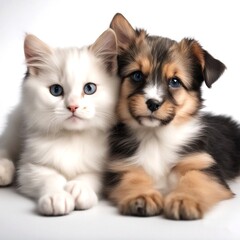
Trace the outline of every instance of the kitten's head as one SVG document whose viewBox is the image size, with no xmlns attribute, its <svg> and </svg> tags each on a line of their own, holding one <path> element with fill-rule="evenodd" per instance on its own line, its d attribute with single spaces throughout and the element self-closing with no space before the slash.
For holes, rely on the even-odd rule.
<svg viewBox="0 0 240 240">
<path fill-rule="evenodd" d="M 224 64 L 214 58 L 200 46 L 198 42 L 192 39 L 185 38 L 179 42 L 174 41 L 170 39 L 157 36 L 149 36 L 143 29 L 133 29 L 129 22 L 120 14 L 116 14 L 111 22 L 110 26 L 115 32 L 117 36 L 119 49 L 118 62 L 118 74 L 121 79 L 121 88 L 120 99 L 118 105 L 118 113 L 120 120 L 130 125 L 137 126 L 156 127 L 168 124 L 171 122 L 180 123 L 185 121 L 196 114 L 202 105 L 201 92 L 200 88 L 204 80 L 209 88 L 218 79 L 225 69 Z"/>
<path fill-rule="evenodd" d="M 32 35 L 27 35 L 24 44 L 25 57 L 28 70 L 23 85 L 22 101 L 24 112 L 24 117 L 28 128 L 37 128 L 43 131 L 52 132 L 57 132 L 61 130 L 87 130 L 95 128 L 103 130 L 111 126 L 115 118 L 115 108 L 118 96 L 119 81 L 116 76 L 117 62 L 117 46 L 115 32 L 108 28 L 91 46 L 80 48 L 71 48 L 55 49 L 50 47 L 39 39 Z"/>
</svg>

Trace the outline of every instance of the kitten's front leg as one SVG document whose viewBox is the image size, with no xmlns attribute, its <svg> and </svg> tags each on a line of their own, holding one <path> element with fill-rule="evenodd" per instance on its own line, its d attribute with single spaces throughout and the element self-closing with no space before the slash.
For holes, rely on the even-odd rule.
<svg viewBox="0 0 240 240">
<path fill-rule="evenodd" d="M 66 215 L 73 211 L 74 209 L 74 203 L 73 199 L 71 195 L 65 191 L 59 191 L 57 192 L 53 192 L 42 196 L 38 201 L 38 210 L 40 214 L 48 216 L 55 216 Z"/>
<path fill-rule="evenodd" d="M 68 192 L 63 189 L 66 184 L 66 179 L 60 174 L 56 170 L 43 166 L 31 164 L 25 164 L 20 167 L 18 174 L 18 182 L 20 186 L 19 189 L 22 193 L 30 197 L 34 198 L 38 200 L 38 206 L 37 206 L 39 214 L 50 216 L 55 215 L 65 215 L 69 213 L 74 210 L 74 200 L 72 196 Z"/>
<path fill-rule="evenodd" d="M 0 186 L 6 186 L 11 184 L 13 180 L 15 173 L 15 167 L 12 161 L 7 158 L 0 158 Z"/>
<path fill-rule="evenodd" d="M 133 168 L 129 167 L 127 171 L 113 172 L 113 171 L 106 173 L 105 178 L 106 185 L 107 191 L 106 193 L 109 199 L 110 199 L 118 206 L 120 213 L 125 215 L 144 216 L 153 216 L 161 214 L 163 207 L 163 198 L 160 192 L 154 188 L 152 179 L 150 177 L 142 168 Z"/>
<path fill-rule="evenodd" d="M 88 209 L 96 205 L 98 201 L 98 196 L 101 186 L 99 173 L 86 173 L 82 174 L 73 180 L 69 181 L 65 186 L 65 190 L 70 193 L 73 197 L 75 201 L 75 209 L 78 210 L 83 210 Z"/>
<path fill-rule="evenodd" d="M 21 136 L 22 138 L 21 132 L 22 128 L 21 127 L 21 111 L 20 107 L 18 107 L 9 115 L 6 128 L 5 127 L 4 131 L 0 137 L 0 186 L 5 186 L 10 185 L 13 181 L 15 174 L 15 162 L 19 157 L 20 149 L 22 144 L 21 143 Z"/>
</svg>

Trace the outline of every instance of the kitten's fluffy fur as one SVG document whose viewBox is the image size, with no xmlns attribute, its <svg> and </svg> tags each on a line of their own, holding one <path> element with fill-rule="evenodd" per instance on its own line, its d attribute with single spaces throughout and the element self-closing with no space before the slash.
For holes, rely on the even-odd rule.
<svg viewBox="0 0 240 240">
<path fill-rule="evenodd" d="M 117 14 L 113 19 L 110 25 L 117 35 L 119 47 L 118 66 L 118 73 L 122 81 L 118 108 L 119 124 L 114 127 L 110 139 L 110 157 L 104 179 L 106 188 L 105 194 L 118 206 L 121 213 L 128 215 L 146 216 L 157 215 L 164 212 L 165 217 L 173 219 L 200 219 L 208 209 L 221 200 L 232 198 L 233 194 L 229 188 L 227 181 L 237 176 L 240 171 L 240 126 L 232 120 L 223 116 L 213 116 L 199 111 L 202 106 L 201 86 L 204 81 L 210 87 L 224 71 L 225 67 L 220 61 L 214 58 L 193 39 L 184 39 L 178 42 L 165 38 L 147 35 L 145 31 L 141 29 L 134 30 L 130 24 L 121 14 Z"/>
<path fill-rule="evenodd" d="M 24 44 L 25 53 L 28 70 L 22 86 L 22 96 L 20 104 L 10 116 L 5 130 L 0 140 L 0 185 L 7 185 L 12 182 L 14 174 L 14 163 L 18 166 L 17 175 L 17 182 L 22 193 L 38 200 L 38 209 L 41 214 L 48 215 L 66 215 L 74 209 L 88 209 L 97 203 L 99 191 L 101 187 L 100 179 L 107 150 L 107 132 L 109 128 L 115 121 L 114 111 L 118 95 L 119 82 L 116 77 L 117 55 L 116 37 L 114 31 L 108 28 L 96 41 L 92 46 L 80 48 L 55 49 L 51 48 L 33 35 L 27 35 Z"/>
</svg>

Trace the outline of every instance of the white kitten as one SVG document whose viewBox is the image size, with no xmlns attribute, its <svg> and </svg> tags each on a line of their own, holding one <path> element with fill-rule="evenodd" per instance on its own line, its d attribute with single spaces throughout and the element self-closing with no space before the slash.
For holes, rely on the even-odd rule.
<svg viewBox="0 0 240 240">
<path fill-rule="evenodd" d="M 22 97 L 19 105 L 9 117 L 7 127 L 0 139 L 0 186 L 11 184 L 14 174 L 14 165 L 18 165 L 17 180 L 20 192 L 38 200 L 38 209 L 41 214 L 48 215 L 66 215 L 74 209 L 87 209 L 96 204 L 101 186 L 100 180 L 103 166 L 107 151 L 107 140 L 108 130 L 115 121 L 115 107 L 118 96 L 119 81 L 116 76 L 117 60 L 117 50 L 115 33 L 109 28 L 90 47 L 61 49 L 52 49 L 33 35 L 26 35 L 24 47 L 28 71 L 22 86 Z"/>
</svg>

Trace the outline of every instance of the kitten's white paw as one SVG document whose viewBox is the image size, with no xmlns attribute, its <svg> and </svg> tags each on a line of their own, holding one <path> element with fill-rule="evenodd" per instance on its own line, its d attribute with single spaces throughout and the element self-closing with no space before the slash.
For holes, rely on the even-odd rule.
<svg viewBox="0 0 240 240">
<path fill-rule="evenodd" d="M 12 183 L 14 177 L 15 171 L 15 167 L 12 161 L 8 159 L 4 158 L 2 159 L 0 159 L 0 186 L 6 186 Z"/>
<path fill-rule="evenodd" d="M 40 214 L 45 215 L 51 216 L 66 215 L 70 213 L 70 212 L 74 210 L 74 200 L 72 196 L 68 193 L 64 191 L 60 192 L 45 195 L 40 198 L 38 202 L 38 210 Z"/>
<path fill-rule="evenodd" d="M 75 200 L 75 209 L 79 210 L 83 210 L 88 209 L 92 207 L 97 204 L 98 200 L 98 198 L 96 194 L 88 185 L 81 181 L 74 180 L 68 182 L 65 187 L 65 190 L 71 194 Z"/>
</svg>

